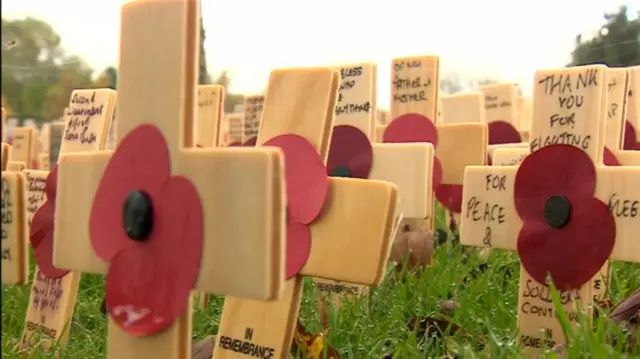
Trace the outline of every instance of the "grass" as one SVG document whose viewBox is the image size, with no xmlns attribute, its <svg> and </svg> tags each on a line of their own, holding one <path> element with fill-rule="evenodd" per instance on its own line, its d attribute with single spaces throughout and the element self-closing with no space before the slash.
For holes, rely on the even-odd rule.
<svg viewBox="0 0 640 359">
<path fill-rule="evenodd" d="M 329 309 L 329 332 L 326 339 L 345 358 L 370 359 L 393 353 L 395 358 L 437 358 L 449 353 L 464 358 L 517 358 L 522 356 L 515 343 L 519 264 L 517 254 L 495 250 L 490 256 L 486 270 L 472 278 L 470 274 L 481 264 L 477 257 L 464 255 L 461 246 L 447 242 L 436 250 L 434 265 L 419 275 L 408 274 L 403 282 L 396 281 L 393 276 L 388 276 L 381 286 L 371 290 L 371 308 L 367 297 L 345 304 L 339 313 Z M 79 295 L 72 322 L 70 339 L 67 347 L 63 349 L 61 357 L 73 359 L 104 358 L 106 345 L 106 319 L 99 310 L 103 294 L 104 278 L 94 275 L 83 275 Z M 622 347 L 626 341 L 620 329 L 600 317 L 590 327 L 585 325 L 575 331 L 567 330 L 568 341 L 567 350 L 570 358 L 619 358 L 640 357 L 640 347 L 636 347 L 631 353 L 624 353 Z M 2 353 L 4 358 L 23 358 L 16 351 L 16 343 L 22 332 L 30 287 L 2 286 Z M 460 331 L 455 334 L 445 333 L 444 337 L 432 336 L 425 339 L 407 328 L 407 321 L 415 315 L 438 317 L 438 303 L 450 298 L 460 303 L 461 308 L 456 310 L 450 321 L 462 327 L 467 334 Z M 614 262 L 610 290 L 612 302 L 616 303 L 640 286 L 640 265 Z M 223 301 L 223 297 L 215 297 L 206 311 L 195 310 L 193 338 L 201 338 L 217 332 Z M 316 310 L 312 285 L 309 281 L 305 286 L 305 294 L 300 313 L 302 322 L 314 333 L 320 329 L 319 315 Z M 35 351 L 30 358 L 54 358 L 51 354 Z M 445 228 L 442 216 L 438 216 L 438 227 Z M 610 344 L 612 336 L 618 338 L 617 344 Z"/>
</svg>

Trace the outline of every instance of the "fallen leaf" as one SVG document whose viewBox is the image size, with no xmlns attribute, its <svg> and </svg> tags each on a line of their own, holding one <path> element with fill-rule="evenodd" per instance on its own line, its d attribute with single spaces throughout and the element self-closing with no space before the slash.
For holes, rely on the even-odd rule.
<svg viewBox="0 0 640 359">
<path fill-rule="evenodd" d="M 400 270 L 405 262 L 409 271 L 426 267 L 431 263 L 434 250 L 434 232 L 430 230 L 424 229 L 411 230 L 409 226 L 406 225 L 397 232 L 391 252 L 391 260 L 397 263 L 397 269 Z"/>
<path fill-rule="evenodd" d="M 206 338 L 192 342 L 192 352 L 191 359 L 212 359 L 216 337 L 217 336 L 208 336 Z"/>
</svg>

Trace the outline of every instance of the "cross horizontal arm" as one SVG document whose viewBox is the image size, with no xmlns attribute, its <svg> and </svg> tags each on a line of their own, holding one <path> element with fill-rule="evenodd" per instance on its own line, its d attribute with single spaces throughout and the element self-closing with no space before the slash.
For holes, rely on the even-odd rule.
<svg viewBox="0 0 640 359">
<path fill-rule="evenodd" d="M 516 250 L 516 239 L 523 222 L 516 212 L 514 202 L 514 182 L 518 166 L 493 167 L 483 166 L 471 166 L 466 169 L 464 178 L 460 232 L 460 240 L 462 244 L 476 246 Z"/>
<path fill-rule="evenodd" d="M 397 188 L 386 182 L 379 181 L 338 178 L 331 178 L 327 200 L 323 212 L 311 227 L 311 235 L 313 239 L 311 253 L 301 273 L 308 276 L 318 277 L 366 285 L 378 285 L 383 277 L 393 238 L 391 238 L 395 225 L 395 209 L 397 205 Z M 356 254 L 358 266 L 352 265 Z"/>
<path fill-rule="evenodd" d="M 602 167 L 598 168 L 596 191 L 596 197 L 608 204 L 613 214 L 616 224 L 616 239 L 610 259 L 619 260 L 631 262 L 640 262 L 640 190 L 638 186 L 640 183 L 640 167 L 633 167 L 622 166 L 618 167 Z"/>
</svg>

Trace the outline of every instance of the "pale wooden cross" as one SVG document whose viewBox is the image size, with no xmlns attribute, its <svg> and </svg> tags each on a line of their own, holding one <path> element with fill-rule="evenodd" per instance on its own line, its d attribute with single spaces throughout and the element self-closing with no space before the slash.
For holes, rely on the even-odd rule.
<svg viewBox="0 0 640 359">
<path fill-rule="evenodd" d="M 527 355 L 537 355 L 542 346 L 552 347 L 564 341 L 562 328 L 555 316 L 554 309 L 546 282 L 546 274 L 550 273 L 559 289 L 561 301 L 571 323 L 575 324 L 577 320 L 576 310 L 590 314 L 593 291 L 589 281 L 597 274 L 607 258 L 635 262 L 640 262 L 640 248 L 636 239 L 640 229 L 639 213 L 640 193 L 634 186 L 640 181 L 640 167 L 607 167 L 602 165 L 606 111 L 607 67 L 599 65 L 539 71 L 535 74 L 533 120 L 531 131 L 531 154 L 518 166 L 471 166 L 466 169 L 463 199 L 464 209 L 460 231 L 462 244 L 514 250 L 518 247 L 522 263 L 521 268 L 518 317 L 519 331 L 518 342 L 524 345 Z M 589 176 L 594 176 L 594 184 L 588 184 Z M 555 182 L 557 186 L 552 188 L 545 186 Z M 566 229 L 573 229 L 575 234 L 567 233 Z"/>
<path fill-rule="evenodd" d="M 196 0 L 167 1 L 148 0 L 125 3 L 122 8 L 116 138 L 117 150 L 88 153 L 61 154 L 58 169 L 58 185 L 54 251 L 54 264 L 59 268 L 107 275 L 106 295 L 109 314 L 107 358 L 190 358 L 191 326 L 191 290 L 263 300 L 278 298 L 284 288 L 285 206 L 283 184 L 284 173 L 281 152 L 271 147 L 237 149 L 195 148 L 196 92 L 199 34 L 199 6 Z M 144 287 L 149 281 L 159 283 L 155 290 Z M 159 181 L 163 185 L 160 199 L 155 184 Z M 106 243 L 120 243 L 119 247 L 108 249 Z M 125 264 L 130 255 L 134 265 Z M 154 178 L 153 170 L 161 172 Z"/>
<path fill-rule="evenodd" d="M 455 94 L 440 97 L 440 111 L 443 118 L 443 124 L 466 123 L 486 123 L 486 113 L 484 103 L 484 95 L 480 92 L 469 92 L 465 93 Z"/>
<path fill-rule="evenodd" d="M 432 168 L 434 152 L 433 145 L 429 143 L 371 143 L 375 124 L 375 115 L 377 87 L 377 66 L 373 63 L 352 63 L 335 68 L 341 76 L 338 98 L 334 113 L 335 119 L 327 171 L 330 176 L 367 179 L 385 181 L 393 183 L 398 187 L 399 206 L 398 211 L 407 220 L 422 220 L 429 217 L 429 206 L 432 193 L 431 189 Z M 314 279 L 320 291 L 331 296 L 336 307 L 342 300 L 367 293 L 368 287 L 325 279 Z M 414 198 L 424 198 L 426 202 L 415 201 Z"/>
<path fill-rule="evenodd" d="M 626 116 L 623 131 L 623 150 L 640 150 L 640 95 L 638 95 L 640 92 L 640 66 L 634 66 L 629 68 L 629 82 L 626 101 Z"/>
<path fill-rule="evenodd" d="M 501 148 L 497 148 L 493 150 L 492 164 L 495 166 L 510 166 L 519 165 L 526 157 L 530 152 L 530 147 L 503 147 Z"/>
<path fill-rule="evenodd" d="M 34 143 L 36 140 L 36 133 L 34 128 L 28 127 L 15 127 L 12 143 L 12 148 L 9 161 L 14 162 L 22 162 L 23 166 L 22 168 L 33 168 L 33 158 L 35 157 L 34 148 Z M 11 170 L 21 170 L 19 164 L 14 164 L 15 167 Z"/>
<path fill-rule="evenodd" d="M 25 318 L 25 324 L 20 347 L 26 349 L 37 344 L 49 349 L 55 341 L 62 345 L 67 343 L 70 331 L 70 324 L 77 298 L 81 274 L 76 272 L 61 273 L 57 271 L 50 271 L 54 228 L 37 226 L 35 231 L 46 230 L 49 234 L 34 249 L 38 265 L 36 267 L 31 288 L 29 302 Z M 113 116 L 116 94 L 113 89 L 81 89 L 72 91 L 66 117 L 67 123 L 51 123 L 49 136 L 61 135 L 61 139 L 50 140 L 51 145 L 56 141 L 60 144 L 59 153 L 68 153 L 105 150 L 108 132 Z M 45 193 L 45 183 L 50 172 L 43 170 L 23 170 L 26 176 L 27 220 L 30 230 L 34 215 L 48 199 Z M 45 339 L 37 336 L 40 331 L 46 334 Z M 74 253 L 68 247 L 63 251 Z M 46 263 L 41 262 L 45 257 Z M 53 222 L 47 225 L 53 226 Z"/>
<path fill-rule="evenodd" d="M 230 113 L 232 114 L 227 114 L 224 120 L 226 124 L 228 137 L 226 143 L 220 143 L 227 146 L 234 145 L 238 145 L 243 143 L 245 138 L 244 133 L 244 113 Z"/>
<path fill-rule="evenodd" d="M 615 158 L 608 158 L 613 163 L 607 163 L 607 159 L 605 154 L 605 164 L 614 165 L 618 164 L 624 166 L 640 166 L 640 151 L 626 150 L 623 147 L 624 130 L 626 114 L 629 107 L 628 97 L 630 70 L 626 68 L 612 68 L 608 70 L 608 79 L 607 90 L 608 94 L 606 126 L 605 131 L 605 150 Z"/>
<path fill-rule="evenodd" d="M 204 147 L 202 148 L 216 147 L 219 145 L 220 135 L 220 127 L 224 101 L 224 86 L 214 84 L 212 85 L 198 85 L 198 117 L 196 133 L 196 147 Z"/>
<path fill-rule="evenodd" d="M 532 119 L 532 108 L 533 102 L 531 97 L 518 96 L 517 104 L 518 120 L 518 129 L 520 133 L 523 142 L 529 142 L 529 137 Z"/>
<path fill-rule="evenodd" d="M 256 95 L 246 96 L 244 100 L 244 126 L 243 143 L 246 145 L 254 145 L 257 137 L 261 119 L 264 105 L 265 94 L 258 94 Z"/>
<path fill-rule="evenodd" d="M 198 116 L 195 136 L 196 136 L 195 147 L 206 148 L 214 148 L 219 146 L 221 122 L 224 100 L 224 86 L 214 84 L 212 85 L 198 85 L 197 103 L 198 107 Z M 201 310 L 205 310 L 209 302 L 207 293 L 198 293 L 198 304 Z"/>
<path fill-rule="evenodd" d="M 28 229 L 25 205 L 25 184 L 26 180 L 24 174 L 18 171 L 8 171 L 3 166 L 2 173 L 2 190 L 1 209 L 2 227 L 1 231 L 2 249 L 2 284 L 10 284 L 15 285 L 22 284 L 26 284 L 28 280 L 29 270 Z M 2 150 L 3 161 L 5 156 L 9 156 L 10 148 L 7 144 L 3 143 Z"/>
<path fill-rule="evenodd" d="M 392 233 L 396 225 L 397 187 L 387 182 L 345 178 L 329 177 L 327 195 L 325 201 L 319 216 L 308 225 L 311 243 L 301 256 L 288 250 L 287 259 L 289 268 L 284 295 L 278 300 L 269 302 L 244 300 L 230 296 L 226 297 L 213 358 L 236 358 L 243 354 L 287 358 L 295 330 L 300 304 L 304 276 L 318 277 L 365 285 L 376 285 L 382 281 L 392 242 Z M 339 81 L 338 72 L 328 68 L 275 70 L 271 73 L 257 142 L 258 146 L 269 146 L 275 141 L 286 139 L 300 141 L 302 149 L 312 152 L 309 163 L 298 160 L 289 165 L 285 154 L 288 201 L 297 200 L 295 189 L 301 192 L 323 187 L 320 177 L 327 174 L 318 165 L 325 161 L 328 154 Z M 296 173 L 299 177 L 309 172 L 297 173 L 294 164 L 314 167 L 318 172 L 318 186 L 306 188 L 295 182 Z M 288 240 L 292 250 L 300 244 L 293 235 Z M 353 262 L 353 253 L 359 253 L 357 262 Z"/>
<path fill-rule="evenodd" d="M 493 145 L 497 144 L 518 143 L 522 141 L 518 128 L 517 97 L 517 85 L 510 83 L 494 84 L 481 86 L 480 89 L 484 96 L 485 119 L 489 126 L 489 144 Z"/>
<path fill-rule="evenodd" d="M 66 122 L 55 122 L 50 124 L 49 128 L 48 141 L 48 156 L 49 164 L 48 168 L 50 169 L 56 166 L 57 164 L 63 138 L 64 132 L 65 132 Z M 65 112 L 68 110 L 66 107 Z"/>
</svg>

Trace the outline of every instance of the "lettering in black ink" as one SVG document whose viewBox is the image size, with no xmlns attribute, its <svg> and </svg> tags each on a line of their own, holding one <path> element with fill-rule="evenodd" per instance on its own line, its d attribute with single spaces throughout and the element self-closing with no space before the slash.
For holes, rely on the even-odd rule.
<svg viewBox="0 0 640 359">
<path fill-rule="evenodd" d="M 245 122 L 244 126 L 245 128 L 245 135 L 248 137 L 252 137 L 257 136 L 258 131 L 264 106 L 264 96 L 254 96 L 247 99 L 245 103 L 245 111 L 244 109 Z"/>
<path fill-rule="evenodd" d="M 506 218 L 505 208 L 498 204 L 484 202 L 477 199 L 478 198 L 474 196 L 467 202 L 465 216 L 475 222 L 484 222 L 488 224 L 501 224 L 505 222 Z"/>
<path fill-rule="evenodd" d="M 533 299 L 537 299 L 546 303 L 551 304 L 553 303 L 551 292 L 549 287 L 540 285 L 536 283 L 531 279 L 526 279 L 525 286 L 523 294 L 522 293 L 523 298 Z M 573 302 L 580 300 L 580 295 L 579 290 L 575 289 L 559 293 L 560 301 L 561 305 L 566 305 Z"/>
<path fill-rule="evenodd" d="M 48 311 L 55 312 L 59 310 L 63 291 L 62 278 L 49 278 L 45 276 L 39 271 L 36 277 L 34 285 L 32 287 L 32 305 L 35 310 L 42 311 Z"/>
<path fill-rule="evenodd" d="M 570 93 L 574 91 L 589 87 L 594 87 L 598 86 L 598 79 L 597 77 L 599 69 L 587 69 L 582 72 L 578 73 L 577 76 L 574 75 L 575 84 L 572 80 L 572 74 L 568 73 L 558 74 L 551 74 L 539 80 L 538 83 L 544 86 L 544 91 L 545 95 L 563 94 Z"/>
<path fill-rule="evenodd" d="M 266 359 L 274 358 L 276 353 L 275 348 L 263 345 L 256 344 L 250 340 L 241 340 L 225 336 L 221 336 L 218 347 L 222 350 L 227 350 L 250 357 Z M 253 336 L 253 331 L 251 328 L 251 336 Z M 245 331 L 245 336 L 248 334 Z"/>
<path fill-rule="evenodd" d="M 575 114 L 573 111 L 572 113 L 566 116 L 560 116 L 559 114 L 555 114 L 550 117 L 550 127 L 558 126 L 565 127 L 574 128 L 575 126 Z"/>
<path fill-rule="evenodd" d="M 485 230 L 485 235 L 483 239 L 483 244 L 487 246 L 488 247 L 492 247 L 491 236 L 491 227 L 489 226 L 487 226 Z"/>
<path fill-rule="evenodd" d="M 530 146 L 532 151 L 535 151 L 539 149 L 550 145 L 561 144 L 565 144 L 570 145 L 586 150 L 589 148 L 590 144 L 591 136 L 589 135 L 584 136 L 566 131 L 558 134 L 548 135 L 543 138 L 541 136 L 530 139 Z"/>
<path fill-rule="evenodd" d="M 521 343 L 526 347 L 539 349 L 544 348 L 548 348 L 550 349 L 556 347 L 556 342 L 548 338 L 541 338 L 524 334 L 520 336 Z"/>
<path fill-rule="evenodd" d="M 638 210 L 640 206 L 640 200 L 634 200 L 624 199 L 620 198 L 617 193 L 613 193 L 609 198 L 608 205 L 610 210 L 616 218 L 638 218 Z"/>
<path fill-rule="evenodd" d="M 559 96 L 558 99 L 558 103 L 560 108 L 568 109 L 579 108 L 581 107 L 584 101 L 584 96 L 582 95 L 575 95 L 571 95 L 563 96 Z"/>
<path fill-rule="evenodd" d="M 1 240 L 4 241 L 8 239 L 9 230 L 13 223 L 13 205 L 11 195 L 12 195 L 9 181 L 5 179 L 2 179 L 2 188 L 1 211 Z M 6 259 L 10 260 L 10 254 L 7 247 L 7 251 L 6 256 L 3 248 L 3 259 L 7 258 Z"/>
<path fill-rule="evenodd" d="M 616 116 L 618 108 L 619 107 L 617 103 L 611 103 L 607 110 L 607 119 L 611 120 Z"/>
<path fill-rule="evenodd" d="M 358 295 L 360 289 L 356 286 L 349 286 L 339 283 L 316 283 L 318 290 L 328 293 L 345 294 L 354 295 Z"/>
</svg>

